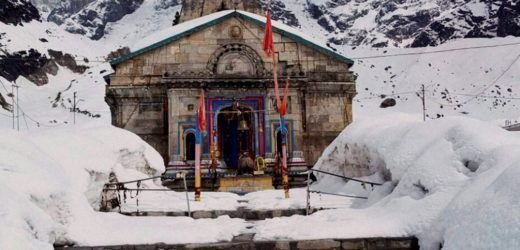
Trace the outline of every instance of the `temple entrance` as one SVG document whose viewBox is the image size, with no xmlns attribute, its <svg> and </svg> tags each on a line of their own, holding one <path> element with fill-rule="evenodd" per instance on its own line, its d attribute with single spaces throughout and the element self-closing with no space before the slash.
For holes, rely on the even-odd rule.
<svg viewBox="0 0 520 250">
<path fill-rule="evenodd" d="M 194 161 L 195 159 L 195 144 L 196 140 L 195 135 L 194 133 L 188 133 L 185 138 L 185 152 L 186 150 L 185 156 L 185 160 L 190 161 Z"/>
<path fill-rule="evenodd" d="M 254 159 L 255 153 L 255 141 L 254 114 L 250 108 L 234 105 L 233 106 L 222 109 L 218 116 L 218 126 L 219 136 L 218 140 L 219 144 L 219 149 L 222 154 L 222 158 L 225 162 L 228 168 L 238 168 L 240 155 L 246 152 Z"/>
</svg>

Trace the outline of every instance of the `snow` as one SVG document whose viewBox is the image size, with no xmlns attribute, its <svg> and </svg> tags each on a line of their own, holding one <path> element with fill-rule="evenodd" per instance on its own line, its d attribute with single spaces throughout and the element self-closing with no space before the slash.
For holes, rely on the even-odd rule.
<svg viewBox="0 0 520 250">
<path fill-rule="evenodd" d="M 4 129 L 0 130 L 0 190 L 0 196 L 4 202 L 0 210 L 0 249 L 53 249 L 52 244 L 56 242 L 70 242 L 80 245 L 141 244 L 161 242 L 172 244 L 229 241 L 247 226 L 244 221 L 223 216 L 216 219 L 196 220 L 189 218 L 151 218 L 129 217 L 111 213 L 95 212 L 99 206 L 101 190 L 108 177 L 109 171 L 114 171 L 119 178 L 128 179 L 141 178 L 162 173 L 164 169 L 163 160 L 151 147 L 135 135 L 123 130 L 104 126 L 100 127 L 85 126 L 87 127 L 52 129 L 43 131 L 19 133 Z M 158 186 L 152 182 L 143 183 L 144 188 Z M 225 228 L 219 226 L 226 224 Z"/>
<path fill-rule="evenodd" d="M 232 211 L 241 208 L 253 210 L 275 210 L 302 209 L 306 209 L 306 197 L 307 193 L 305 188 L 295 188 L 290 190 L 290 198 L 285 200 L 283 190 L 266 190 L 248 193 L 242 196 L 233 193 L 221 192 L 202 192 L 202 198 L 200 202 L 194 202 L 194 192 L 188 192 L 191 211 L 209 211 L 213 210 L 226 211 Z M 122 207 L 121 212 L 134 212 L 138 211 L 145 212 L 184 212 L 188 211 L 187 206 L 186 197 L 184 192 L 141 192 L 138 197 L 139 201 L 139 205 L 137 205 L 137 198 L 132 198 L 128 197 Z M 344 197 L 324 194 L 311 193 L 310 200 L 311 208 L 322 209 L 328 209 L 342 207 L 350 207 L 353 199 Z M 312 186 L 311 190 L 315 188 L 319 191 L 327 191 L 318 186 Z M 362 193 L 360 190 L 357 194 Z"/>
<path fill-rule="evenodd" d="M 426 89 L 426 113 L 429 119 L 434 119 L 445 116 L 464 116 L 497 123 L 504 125 L 504 120 L 514 121 L 519 119 L 518 110 L 520 104 L 517 97 L 520 66 L 520 61 L 515 61 L 518 55 L 510 52 L 519 46 L 520 39 L 515 37 L 487 39 L 463 39 L 454 41 L 435 47 L 402 49 L 382 48 L 344 47 L 342 53 L 354 59 L 355 63 L 352 69 L 359 76 L 357 80 L 357 94 L 354 104 L 354 119 L 371 116 L 380 111 L 387 113 L 398 112 L 403 112 L 422 116 L 422 110 L 421 99 L 416 96 L 420 90 L 423 83 Z M 378 108 L 383 99 L 391 97 L 397 101 L 397 106 L 385 109 Z M 475 49 L 461 49 L 470 47 L 478 47 Z"/>
<path fill-rule="evenodd" d="M 134 45 L 136 41 L 141 42 L 147 41 L 158 42 L 151 39 L 158 30 L 168 29 L 172 28 L 172 20 L 174 20 L 176 11 L 180 11 L 181 5 L 179 5 L 165 9 L 159 9 L 157 6 L 161 0 L 143 1 L 145 2 L 133 13 L 124 17 L 119 21 L 115 23 L 111 23 L 107 24 L 106 32 L 109 33 L 100 40 L 100 43 L 113 45 L 113 47 L 130 47 Z"/>
<path fill-rule="evenodd" d="M 520 243 L 520 231 L 518 227 L 520 216 L 518 208 L 520 196 L 514 191 L 520 172 L 515 162 L 519 161 L 520 137 L 493 125 L 472 119 L 457 117 L 446 118 L 424 123 L 409 115 L 395 113 L 391 115 L 382 115 L 378 118 L 360 119 L 350 126 L 331 144 L 315 167 L 319 169 L 335 169 L 339 171 L 349 166 L 334 164 L 333 148 L 349 148 L 343 153 L 358 159 L 360 164 L 380 174 L 388 171 L 390 175 L 384 185 L 376 188 L 371 194 L 368 202 L 359 206 L 318 212 L 309 217 L 297 216 L 267 220 L 257 224 L 255 240 L 279 239 L 357 238 L 362 237 L 417 236 L 423 249 L 437 249 L 442 244 L 444 249 L 515 249 Z M 319 176 L 319 182 L 329 185 L 339 181 L 328 177 Z M 292 230 L 284 230 L 288 225 Z"/>
<path fill-rule="evenodd" d="M 84 127 L 77 128 L 18 133 L 11 130 L 1 129 L 0 156 L 0 195 L 8 200 L 0 210 L 0 228 L 10 230 L 0 234 L 0 249 L 38 249 L 51 248 L 54 241 L 68 238 L 68 228 L 81 227 L 86 224 L 74 225 L 78 218 L 88 221 L 100 215 L 93 210 L 98 208 L 101 190 L 108 177 L 108 172 L 113 171 L 122 176 L 131 174 L 141 178 L 151 174 L 163 173 L 164 169 L 162 158 L 137 136 L 123 130 L 109 127 Z M 123 154 L 131 159 L 132 164 L 126 164 L 121 158 Z M 107 134 L 115 140 L 106 140 Z"/>
<path fill-rule="evenodd" d="M 373 11 L 369 11 L 365 18 L 361 18 L 356 20 L 352 26 L 351 29 L 358 29 L 371 30 L 377 27 L 377 23 L 373 21 L 375 19 L 377 15 L 377 11 L 371 10 Z"/>
<path fill-rule="evenodd" d="M 486 10 L 487 7 L 485 2 L 480 2 L 471 2 L 466 5 L 468 9 L 472 12 L 474 16 L 479 17 L 485 17 L 487 18 L 489 14 Z"/>
<path fill-rule="evenodd" d="M 242 219 L 232 219 L 226 216 L 222 216 L 216 219 L 200 219 L 196 220 L 191 218 L 185 217 L 166 218 L 162 217 L 131 217 L 131 218 L 116 214 L 101 214 L 95 217 L 95 221 L 85 221 L 83 217 L 69 232 L 70 237 L 79 245 L 94 245 L 135 244 L 164 243 L 169 244 L 198 243 L 207 243 L 227 241 L 231 241 L 234 235 L 238 235 L 239 232 L 245 230 L 246 224 Z"/>
<path fill-rule="evenodd" d="M 211 14 L 176 25 L 154 33 L 137 42 L 137 43 L 130 47 L 131 51 L 134 52 L 149 46 L 156 43 L 167 39 L 178 34 L 188 31 L 217 19 L 231 14 L 235 10 L 229 10 L 225 11 L 222 11 Z"/>
</svg>

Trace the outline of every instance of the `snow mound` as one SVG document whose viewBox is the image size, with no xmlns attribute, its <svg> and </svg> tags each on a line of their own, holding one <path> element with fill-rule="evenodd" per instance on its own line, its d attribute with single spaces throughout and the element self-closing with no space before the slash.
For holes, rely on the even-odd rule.
<svg viewBox="0 0 520 250">
<path fill-rule="evenodd" d="M 95 217 L 100 216 L 95 213 L 99 206 L 101 190 L 111 170 L 124 178 L 139 178 L 162 173 L 164 169 L 163 161 L 159 154 L 137 136 L 123 130 L 110 127 L 85 127 L 43 131 L 29 133 L 17 133 L 10 130 L 0 130 L 0 196 L 4 202 L 0 209 L 0 249 L 52 249 L 52 243 L 63 241 L 77 241 L 69 236 L 69 231 L 74 233 L 74 228 L 91 226 Z"/>
<path fill-rule="evenodd" d="M 453 117 L 426 122 L 419 121 L 414 117 L 402 114 L 392 114 L 353 122 L 327 149 L 314 168 L 342 173 L 364 169 L 369 176 L 364 179 L 385 182 L 370 193 L 369 200 L 358 208 L 351 208 L 319 212 L 309 217 L 296 217 L 285 220 L 275 219 L 259 224 L 256 239 L 283 238 L 315 239 L 320 237 L 331 238 L 383 237 L 394 236 L 417 236 L 423 249 L 437 249 L 441 246 L 445 249 L 515 249 L 520 243 L 520 214 L 519 205 L 520 195 L 516 191 L 516 181 L 520 176 L 520 169 L 516 164 L 520 159 L 520 136 L 490 124 L 467 118 Z M 346 185 L 342 179 L 318 175 L 318 187 L 331 187 L 337 191 L 354 193 L 359 192 Z M 294 230 L 283 232 L 276 230 L 282 224 L 290 224 Z"/>
</svg>

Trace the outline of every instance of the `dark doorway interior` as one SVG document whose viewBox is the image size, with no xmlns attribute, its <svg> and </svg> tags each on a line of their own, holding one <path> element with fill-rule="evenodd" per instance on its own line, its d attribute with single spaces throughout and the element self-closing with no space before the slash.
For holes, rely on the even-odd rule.
<svg viewBox="0 0 520 250">
<path fill-rule="evenodd" d="M 282 135 L 281 131 L 278 131 L 276 135 L 276 153 L 278 157 L 282 158 Z"/>
<path fill-rule="evenodd" d="M 186 136 L 185 141 L 186 159 L 187 161 L 191 161 L 195 160 L 195 134 L 193 133 L 188 133 Z"/>
<path fill-rule="evenodd" d="M 228 168 L 238 168 L 239 157 L 241 152 L 248 152 L 250 156 L 255 156 L 254 141 L 254 115 L 249 108 L 241 107 L 229 107 L 219 111 L 221 112 L 218 116 L 218 124 L 219 144 L 220 152 L 222 152 L 222 157 Z M 239 128 L 244 128 L 243 124 L 245 122 L 248 129 L 244 130 Z"/>
</svg>

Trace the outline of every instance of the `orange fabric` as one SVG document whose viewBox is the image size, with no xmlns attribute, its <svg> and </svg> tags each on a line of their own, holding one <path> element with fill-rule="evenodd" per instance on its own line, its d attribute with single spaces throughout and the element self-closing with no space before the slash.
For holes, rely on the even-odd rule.
<svg viewBox="0 0 520 250">
<path fill-rule="evenodd" d="M 284 91 L 284 96 L 281 105 L 281 107 L 279 107 L 279 112 L 281 116 L 285 116 L 287 111 L 288 94 L 289 82 L 289 78 L 287 77 L 286 81 L 286 85 Z"/>
<path fill-rule="evenodd" d="M 267 56 L 271 57 L 275 52 L 274 50 L 273 35 L 272 30 L 271 15 L 270 11 L 267 11 L 267 17 L 264 35 L 263 45 L 263 49 Z"/>
</svg>

